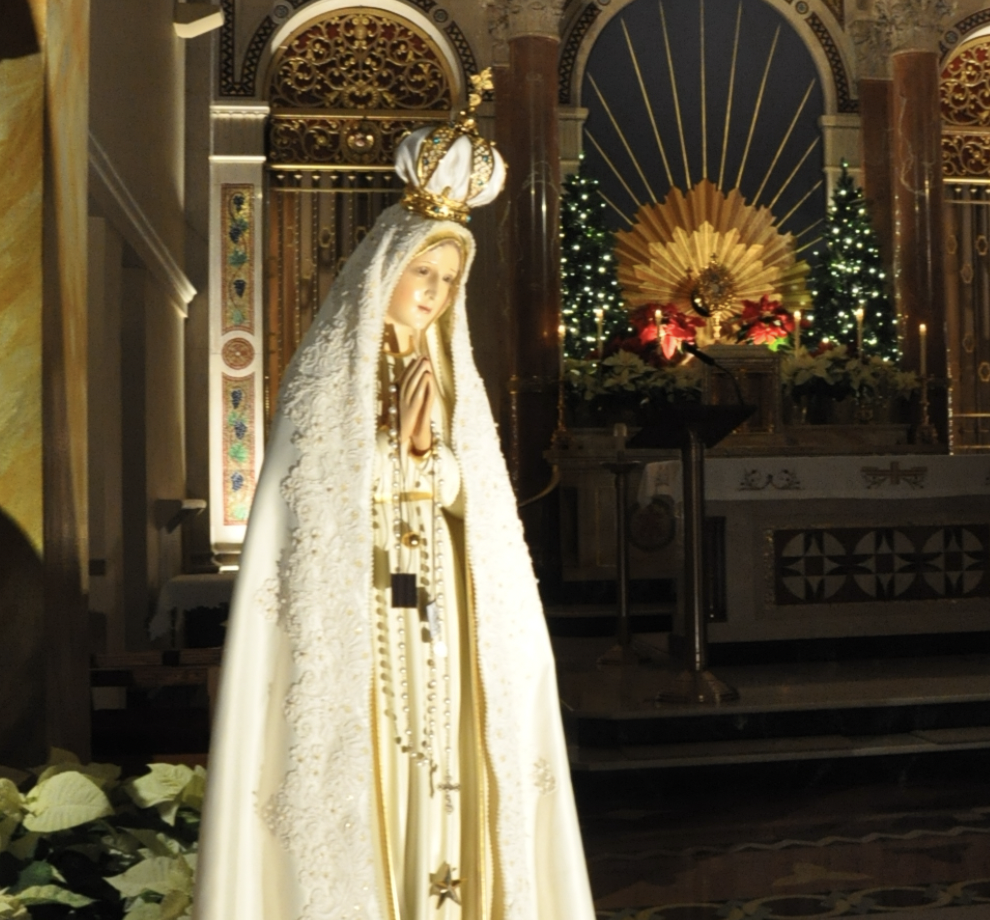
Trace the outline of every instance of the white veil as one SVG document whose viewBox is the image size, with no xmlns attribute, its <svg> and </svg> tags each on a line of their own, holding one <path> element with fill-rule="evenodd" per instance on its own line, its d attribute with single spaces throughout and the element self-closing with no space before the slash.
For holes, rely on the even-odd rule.
<svg viewBox="0 0 990 920">
<path fill-rule="evenodd" d="M 542 609 L 486 394 L 473 360 L 466 322 L 465 282 L 475 248 L 471 233 L 455 222 L 430 220 L 396 205 L 383 213 L 341 272 L 287 373 L 252 513 L 232 606 L 211 754 L 195 912 L 197 920 L 389 920 L 376 852 L 372 698 L 372 474 L 377 424 L 377 372 L 386 308 L 405 264 L 435 237 L 458 237 L 466 262 L 453 305 L 430 332 L 449 337 L 451 383 L 456 396 L 449 440 L 461 468 L 465 505 L 465 539 L 475 612 L 486 749 L 497 802 L 493 833 L 504 920 L 594 920 L 571 791 L 553 665 Z"/>
</svg>

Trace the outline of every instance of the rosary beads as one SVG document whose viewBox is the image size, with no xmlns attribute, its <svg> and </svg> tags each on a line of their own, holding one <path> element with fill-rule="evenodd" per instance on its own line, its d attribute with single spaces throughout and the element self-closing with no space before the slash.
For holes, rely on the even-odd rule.
<svg viewBox="0 0 990 920">
<path fill-rule="evenodd" d="M 388 673 L 398 671 L 397 696 L 386 710 L 395 728 L 395 743 L 418 764 L 429 768 L 431 795 L 434 791 L 433 775 L 440 767 L 438 753 L 443 752 L 443 781 L 438 785 L 444 794 L 444 807 L 447 814 L 454 811 L 452 792 L 460 790 L 451 773 L 454 734 L 449 649 L 446 641 L 445 618 L 444 528 L 441 498 L 444 487 L 441 438 L 436 426 L 431 422 L 431 448 L 420 461 L 420 475 L 429 472 L 431 480 L 429 538 L 427 543 L 420 504 L 428 495 L 411 491 L 403 476 L 402 453 L 399 437 L 398 384 L 393 381 L 388 387 L 387 420 L 391 493 L 388 500 L 391 516 L 391 545 L 390 560 L 391 615 L 385 614 L 379 627 L 382 662 L 383 691 L 388 697 Z M 408 633 L 405 620 L 411 607 L 421 612 L 423 641 L 429 644 L 426 665 L 421 750 L 415 745 L 409 683 L 412 672 L 408 656 L 418 644 Z M 416 560 L 426 588 L 432 595 L 421 611 L 415 564 Z M 389 633 L 393 627 L 395 631 L 395 668 L 390 667 Z M 404 716 L 405 727 L 399 727 L 399 710 Z M 438 708 L 442 731 L 438 732 Z"/>
</svg>

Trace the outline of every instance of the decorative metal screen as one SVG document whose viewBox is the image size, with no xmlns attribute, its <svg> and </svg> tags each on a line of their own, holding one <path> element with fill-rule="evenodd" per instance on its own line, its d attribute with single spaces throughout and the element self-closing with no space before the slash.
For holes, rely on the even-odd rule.
<svg viewBox="0 0 990 920">
<path fill-rule="evenodd" d="M 383 210 L 398 200 L 403 187 L 393 172 L 355 172 L 301 170 L 292 172 L 272 171 L 268 187 L 269 241 L 265 320 L 267 329 L 266 360 L 266 417 L 271 417 L 281 375 L 310 325 L 337 272 Z"/>
<path fill-rule="evenodd" d="M 399 199 L 402 188 L 392 169 L 396 146 L 407 133 L 427 123 L 448 120 L 453 106 L 453 81 L 447 62 L 430 37 L 405 19 L 380 10 L 351 8 L 335 11 L 307 24 L 280 47 L 269 70 L 268 95 L 272 108 L 266 134 L 268 167 L 267 200 L 268 232 L 265 299 L 266 353 L 266 418 L 271 418 L 281 377 L 340 268 L 381 212 Z"/>
<path fill-rule="evenodd" d="M 946 207 L 946 311 L 952 390 L 950 442 L 953 452 L 990 450 L 990 256 L 990 108 L 986 105 L 990 94 L 990 41 L 983 39 L 966 45 L 951 58 L 941 75 L 942 141 Z"/>
</svg>

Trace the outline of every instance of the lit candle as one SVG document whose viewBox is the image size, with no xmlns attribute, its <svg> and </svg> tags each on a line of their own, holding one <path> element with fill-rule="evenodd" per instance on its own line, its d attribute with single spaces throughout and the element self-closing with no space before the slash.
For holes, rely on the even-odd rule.
<svg viewBox="0 0 990 920">
<path fill-rule="evenodd" d="M 926 343 L 927 333 L 926 324 L 922 323 L 919 326 L 919 356 L 920 376 L 924 379 L 927 375 L 927 366 Z"/>
<path fill-rule="evenodd" d="M 596 320 L 597 330 L 597 352 L 600 361 L 603 354 L 603 331 L 604 309 L 599 307 L 594 310 Z"/>
<path fill-rule="evenodd" d="M 564 350 L 567 328 L 564 323 L 560 323 L 558 327 L 560 362 L 560 370 L 561 376 L 563 376 L 564 370 Z"/>
<path fill-rule="evenodd" d="M 654 315 L 657 337 L 658 348 L 662 338 L 662 334 L 661 330 L 662 322 L 662 309 L 656 309 Z"/>
<path fill-rule="evenodd" d="M 863 347 L 863 329 L 865 310 L 862 301 L 855 312 L 855 314 L 857 325 L 857 355 L 862 357 Z"/>
<path fill-rule="evenodd" d="M 800 347 L 801 312 L 798 308 L 793 313 L 794 326 L 793 337 L 794 351 L 797 352 Z"/>
</svg>

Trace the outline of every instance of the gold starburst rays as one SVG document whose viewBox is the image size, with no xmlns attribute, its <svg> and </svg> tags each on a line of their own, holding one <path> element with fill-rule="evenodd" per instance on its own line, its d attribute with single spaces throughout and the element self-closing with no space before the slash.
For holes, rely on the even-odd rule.
<svg viewBox="0 0 990 920">
<path fill-rule="evenodd" d="M 822 181 L 805 190 L 798 203 L 780 218 L 773 213 L 779 201 L 819 142 L 815 137 L 783 181 L 771 182 L 771 176 L 782 163 L 782 156 L 817 83 L 812 79 L 791 116 L 751 203 L 747 203 L 739 189 L 752 144 L 780 34 L 778 25 L 767 55 L 733 189 L 725 190 L 726 152 L 733 109 L 742 7 L 741 1 L 736 14 L 724 123 L 711 126 L 722 139 L 717 174 L 709 178 L 709 155 L 704 0 L 699 3 L 701 55 L 701 178 L 694 182 L 689 169 L 687 145 L 664 6 L 660 0 L 659 13 L 678 137 L 665 147 L 631 36 L 624 20 L 620 24 L 665 176 L 673 187 L 675 169 L 670 157 L 671 147 L 681 153 L 686 192 L 674 186 L 659 204 L 613 109 L 592 77 L 591 85 L 648 195 L 645 204 L 632 189 L 633 177 L 620 171 L 590 131 L 585 134 L 636 206 L 633 216 L 602 195 L 630 228 L 616 233 L 617 275 L 630 309 L 649 303 L 673 303 L 688 313 L 697 304 L 707 277 L 718 278 L 723 300 L 705 305 L 717 313 L 736 313 L 742 300 L 759 300 L 764 294 L 781 301 L 788 310 L 805 308 L 810 300 L 804 283 L 810 266 L 798 256 L 818 239 L 799 245 L 797 241 L 817 226 L 818 222 L 793 235 L 781 229 L 805 201 L 821 187 Z M 719 318 L 709 322 L 708 339 L 718 338 Z"/>
<path fill-rule="evenodd" d="M 731 280 L 734 301 L 758 300 L 766 293 L 779 300 L 790 310 L 805 307 L 809 300 L 805 285 L 809 264 L 796 258 L 794 235 L 780 232 L 769 208 L 749 206 L 737 189 L 724 194 L 709 180 L 700 181 L 686 194 L 673 188 L 663 203 L 644 204 L 635 215 L 631 230 L 616 232 L 618 277 L 631 308 L 650 302 L 675 303 L 682 311 L 692 309 L 697 280 L 712 264 L 720 266 Z"/>
</svg>

